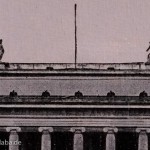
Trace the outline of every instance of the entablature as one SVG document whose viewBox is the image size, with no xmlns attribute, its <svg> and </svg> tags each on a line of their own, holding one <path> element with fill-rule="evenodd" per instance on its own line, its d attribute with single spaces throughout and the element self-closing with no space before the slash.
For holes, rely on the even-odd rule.
<svg viewBox="0 0 150 150">
<path fill-rule="evenodd" d="M 150 103 L 150 96 L 141 97 L 139 96 L 111 96 L 113 97 L 105 96 L 89 96 L 83 95 L 79 96 L 79 97 L 75 95 L 73 96 L 65 96 L 49 95 L 45 96 L 41 95 L 42 96 L 34 95 L 35 96 L 29 95 L 17 95 L 16 91 L 15 94 L 16 95 L 1 95 L 0 98 L 0 104 L 49 104 L 68 105 L 89 105 L 147 105 L 147 107 Z"/>
</svg>

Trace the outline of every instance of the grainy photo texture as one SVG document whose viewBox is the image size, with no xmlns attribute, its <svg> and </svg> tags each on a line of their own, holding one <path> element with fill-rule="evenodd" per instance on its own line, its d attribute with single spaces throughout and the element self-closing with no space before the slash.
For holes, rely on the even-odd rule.
<svg viewBox="0 0 150 150">
<path fill-rule="evenodd" d="M 44 0 L 0 0 L 0 150 L 150 150 L 150 64 L 150 0 Z"/>
</svg>

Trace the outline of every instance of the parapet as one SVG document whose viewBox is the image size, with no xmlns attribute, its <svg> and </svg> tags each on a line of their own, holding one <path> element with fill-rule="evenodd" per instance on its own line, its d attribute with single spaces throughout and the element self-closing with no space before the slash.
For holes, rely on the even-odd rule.
<svg viewBox="0 0 150 150">
<path fill-rule="evenodd" d="M 73 63 L 9 63 L 3 62 L 1 63 L 0 64 L 0 70 L 45 70 L 49 71 L 58 70 L 71 70 L 75 69 L 75 64 Z M 78 63 L 76 66 L 76 70 L 106 70 L 110 71 L 121 70 L 149 70 L 150 68 L 150 64 L 148 63 L 149 64 L 142 62 L 134 62 L 132 63 Z"/>
</svg>

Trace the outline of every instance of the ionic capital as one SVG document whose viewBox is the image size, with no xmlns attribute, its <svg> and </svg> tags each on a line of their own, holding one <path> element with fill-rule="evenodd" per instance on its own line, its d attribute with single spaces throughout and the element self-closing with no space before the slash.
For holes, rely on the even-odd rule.
<svg viewBox="0 0 150 150">
<path fill-rule="evenodd" d="M 113 133 L 117 133 L 118 132 L 118 128 L 114 127 L 105 127 L 104 129 L 103 127 L 103 132 Z"/>
<path fill-rule="evenodd" d="M 69 130 L 72 132 L 77 133 L 81 133 L 85 132 L 85 128 L 83 127 L 73 127 Z"/>
<path fill-rule="evenodd" d="M 38 130 L 40 132 L 46 131 L 50 132 L 50 133 L 54 131 L 52 127 L 39 127 Z"/>
<path fill-rule="evenodd" d="M 19 127 L 7 127 L 6 130 L 8 132 L 14 131 L 17 132 L 21 132 L 21 128 Z"/>
<path fill-rule="evenodd" d="M 138 133 L 143 132 L 150 133 L 150 128 L 136 128 L 136 132 Z"/>
</svg>

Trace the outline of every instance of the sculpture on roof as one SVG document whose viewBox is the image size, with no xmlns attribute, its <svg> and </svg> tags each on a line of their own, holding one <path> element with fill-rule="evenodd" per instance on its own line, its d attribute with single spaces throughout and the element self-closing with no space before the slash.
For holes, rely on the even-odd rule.
<svg viewBox="0 0 150 150">
<path fill-rule="evenodd" d="M 17 97 L 18 95 L 16 91 L 15 93 L 14 89 L 12 92 L 10 92 L 9 96 L 12 97 Z"/>
<path fill-rule="evenodd" d="M 150 52 L 147 57 L 147 62 L 149 62 L 150 64 Z M 146 51 L 147 53 L 150 49 L 150 43 L 149 41 L 149 46 Z"/>
<path fill-rule="evenodd" d="M 2 39 L 0 39 L 0 62 L 2 58 L 4 53 L 4 49 L 2 43 Z"/>
<path fill-rule="evenodd" d="M 148 97 L 148 94 L 144 91 L 140 93 L 139 96 L 141 98 Z"/>
<path fill-rule="evenodd" d="M 112 91 L 111 91 L 107 93 L 107 97 L 115 97 L 115 93 Z"/>
<path fill-rule="evenodd" d="M 42 97 L 49 97 L 50 95 L 50 94 L 47 90 L 42 93 Z"/>
<path fill-rule="evenodd" d="M 78 98 L 83 97 L 83 93 L 79 91 L 75 92 L 75 97 L 76 97 Z"/>
</svg>

